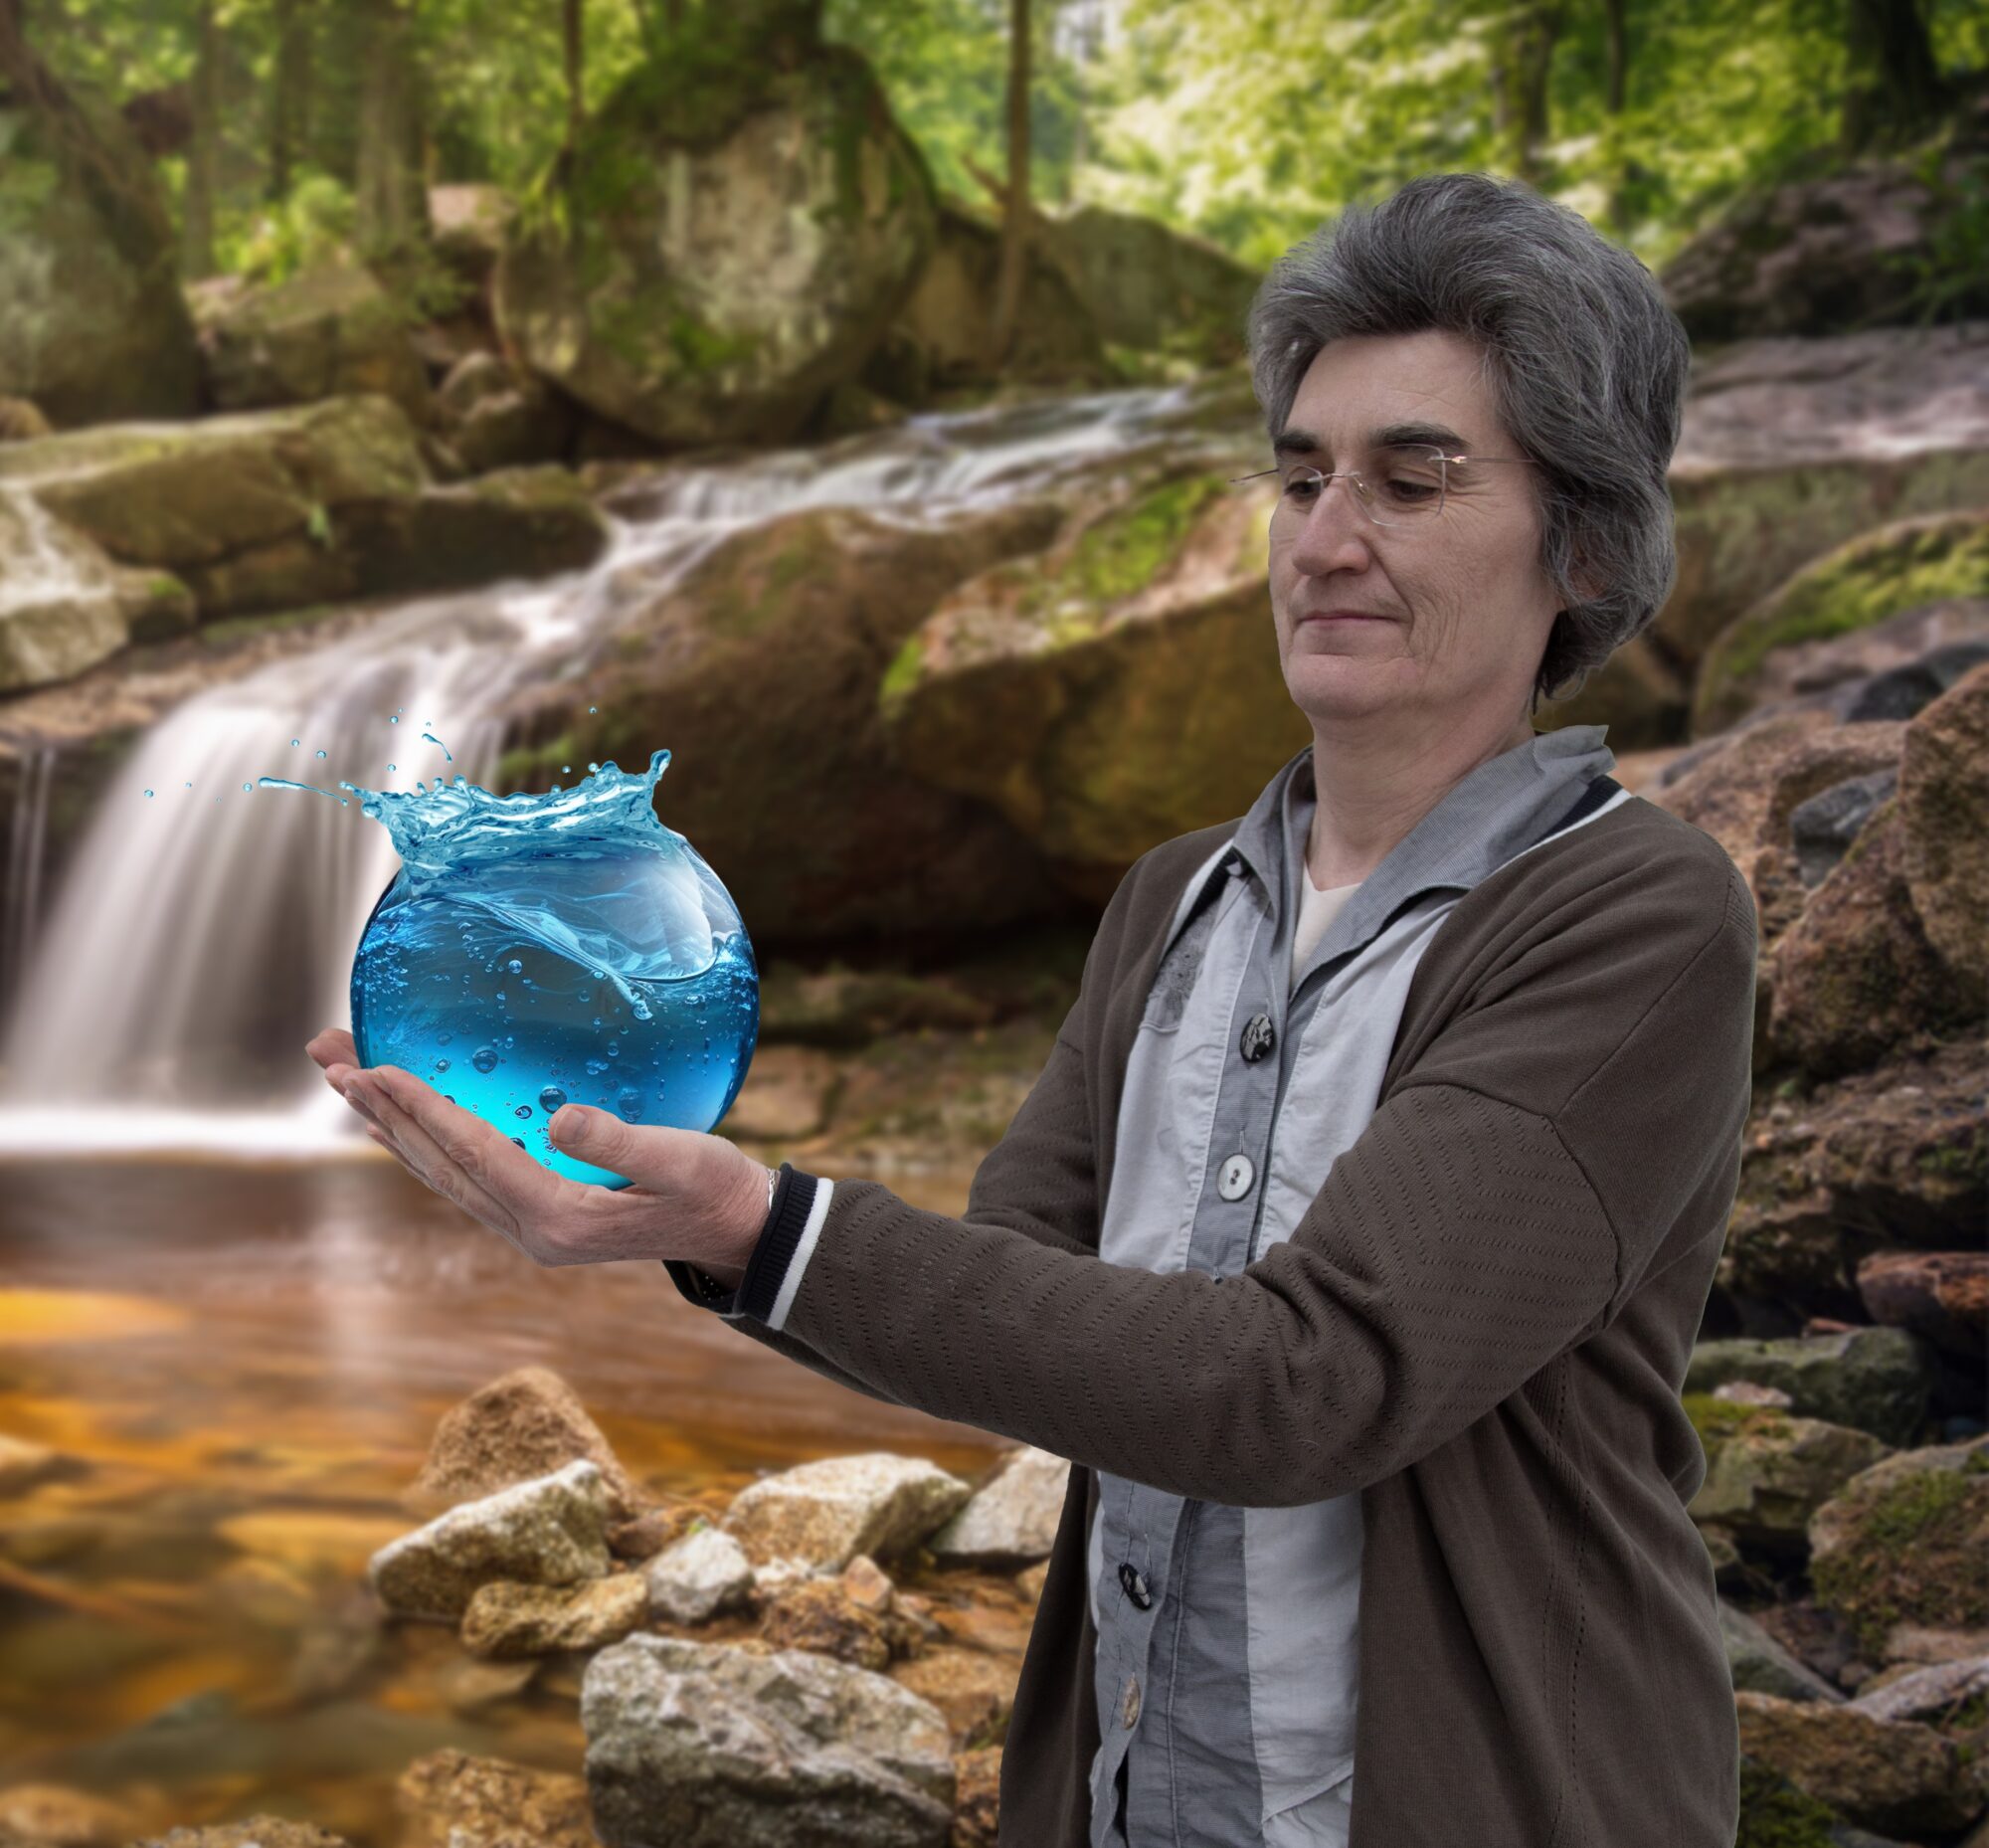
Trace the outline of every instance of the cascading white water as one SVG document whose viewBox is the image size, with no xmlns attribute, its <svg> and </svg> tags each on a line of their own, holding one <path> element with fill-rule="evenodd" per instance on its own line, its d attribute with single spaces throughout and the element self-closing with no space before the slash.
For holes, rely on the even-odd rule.
<svg viewBox="0 0 1989 1848">
<path fill-rule="evenodd" d="M 357 1127 L 300 1049 L 312 1030 L 346 1021 L 350 960 L 367 915 L 399 865 L 385 829 L 321 795 L 257 788 L 266 773 L 315 784 L 393 788 L 459 773 L 488 788 L 504 742 L 497 713 L 526 680 L 577 672 L 631 611 L 647 607 L 728 534 L 806 506 L 848 505 L 907 518 L 1022 492 L 1040 493 L 1061 464 L 1148 442 L 1188 403 L 1189 387 L 1050 400 L 965 414 L 924 416 L 879 435 L 660 476 L 655 510 L 637 523 L 617 520 L 607 554 L 586 572 L 407 603 L 357 634 L 191 698 L 147 732 L 92 819 L 34 943 L 0 1052 L 0 1148 L 206 1147 L 245 1153 L 303 1154 L 359 1144 Z M 293 1044 L 280 1068 L 258 1048 Z M 421 741 L 432 730 L 454 756 Z"/>
</svg>

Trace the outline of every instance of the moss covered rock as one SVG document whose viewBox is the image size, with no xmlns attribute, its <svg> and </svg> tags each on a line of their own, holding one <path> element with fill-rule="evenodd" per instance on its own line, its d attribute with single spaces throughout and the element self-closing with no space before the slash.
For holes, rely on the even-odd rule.
<svg viewBox="0 0 1989 1848">
<path fill-rule="evenodd" d="M 200 337 L 210 397 L 218 410 L 235 411 L 303 404 L 349 394 L 380 393 L 394 400 L 414 421 L 426 421 L 432 407 L 427 375 L 410 339 L 410 317 L 367 269 L 356 262 L 326 265 L 230 297 L 205 320 Z"/>
<path fill-rule="evenodd" d="M 1889 1447 L 1864 1431 L 1690 1391 L 1681 1398 L 1708 1455 L 1708 1474 L 1688 1510 L 1694 1520 L 1716 1523 L 1741 1543 L 1764 1552 L 1794 1557 L 1804 1549 L 1809 1517 L 1858 1472 L 1890 1454 Z"/>
<path fill-rule="evenodd" d="M 696 13 L 601 105 L 564 174 L 549 175 L 511 224 L 495 280 L 495 311 L 507 337 L 527 363 L 603 417 L 666 446 L 789 440 L 831 386 L 858 373 L 910 292 L 933 245 L 935 204 L 924 159 L 895 122 L 869 68 L 854 51 L 814 37 L 809 7 L 787 7 L 770 37 L 763 5 Z"/>
<path fill-rule="evenodd" d="M 193 325 L 179 289 L 173 227 L 148 160 L 115 113 L 76 90 L 68 101 L 45 110 L 0 95 L 0 394 L 30 399 L 59 428 L 129 418 L 191 416 L 197 402 L 198 378 Z"/>
<path fill-rule="evenodd" d="M 1983 820 L 1989 813 L 1989 664 L 1978 666 L 1918 713 L 1907 727 L 1899 787 L 1903 875 L 1927 940 L 1955 979 L 1979 1001 L 1989 997 L 1989 833 Z"/>
<path fill-rule="evenodd" d="M 1857 1474 L 1815 1512 L 1810 1521 L 1811 1574 L 1818 1600 L 1852 1625 L 1869 1660 L 1887 1661 L 1897 1625 L 1968 1631 L 1989 1626 L 1989 1576 L 1982 1569 L 1989 1538 L 1989 1435 L 1968 1441 L 1902 1452 Z"/>
<path fill-rule="evenodd" d="M 1686 1393 L 1709 1393 L 1725 1383 L 1743 1381 L 1788 1392 L 1793 1413 L 1855 1428 L 1894 1445 L 1910 1442 L 1918 1432 L 1926 1410 L 1930 1375 L 1922 1344 L 1899 1328 L 1862 1328 L 1843 1333 L 1779 1340 L 1728 1340 L 1702 1342 L 1694 1346 L 1684 1383 Z"/>
<path fill-rule="evenodd" d="M 1947 600 L 1989 596 L 1989 507 L 1899 521 L 1852 539 L 1809 564 L 1720 634 L 1706 653 L 1695 694 L 1693 727 L 1700 734 L 1720 730 L 1743 715 L 1755 702 L 1755 684 L 1768 654 L 1774 649 L 1870 628 L 1905 612 Z"/>
<path fill-rule="evenodd" d="M 1074 510 L 1060 539 L 1042 556 L 997 567 L 960 590 L 905 642 L 879 685 L 879 706 L 901 759 L 923 779 L 994 806 L 1037 844 L 1075 895 L 1103 904 L 1130 863 L 1159 840 L 1241 814 L 1277 769 L 1310 740 L 1310 725 L 1291 699 L 1280 664 L 1264 569 L 1268 503 L 1223 490 L 1238 465 L 1185 456 L 1140 460 L 1073 488 Z"/>
</svg>

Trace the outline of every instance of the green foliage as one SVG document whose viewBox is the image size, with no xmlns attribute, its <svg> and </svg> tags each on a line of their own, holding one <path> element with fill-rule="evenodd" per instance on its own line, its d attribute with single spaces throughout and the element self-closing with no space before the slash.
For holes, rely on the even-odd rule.
<svg viewBox="0 0 1989 1848">
<path fill-rule="evenodd" d="M 352 191 L 333 176 L 307 172 L 284 197 L 234 223 L 218 242 L 222 268 L 259 282 L 279 282 L 306 269 L 336 260 L 348 252 L 357 219 Z"/>
<path fill-rule="evenodd" d="M 1910 158 L 1911 169 L 1931 195 L 1933 230 L 1926 247 L 1883 254 L 1882 261 L 1910 279 L 1919 323 L 1923 326 L 1944 318 L 1971 296 L 1979 296 L 1989 273 L 1989 166 L 1979 160 L 1963 163 L 1957 177 L 1945 173 L 1949 150 L 1944 139 L 1924 145 Z"/>
</svg>

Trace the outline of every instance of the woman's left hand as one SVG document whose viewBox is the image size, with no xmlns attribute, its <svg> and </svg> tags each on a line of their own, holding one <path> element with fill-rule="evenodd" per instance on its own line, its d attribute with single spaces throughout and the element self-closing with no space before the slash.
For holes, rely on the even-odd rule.
<svg viewBox="0 0 1989 1848">
<path fill-rule="evenodd" d="M 630 1180 L 633 1186 L 618 1190 L 561 1179 L 486 1121 L 451 1102 L 427 1083 L 398 1066 L 360 1067 L 351 1034 L 335 1027 L 314 1036 L 305 1049 L 366 1123 L 367 1133 L 428 1186 L 486 1224 L 539 1265 L 552 1266 L 634 1258 L 682 1258 L 698 1265 L 721 1284 L 736 1287 L 766 1219 L 769 1170 L 720 1136 L 670 1127 L 630 1125 L 611 1112 L 568 1103 L 557 1110 L 548 1128 L 558 1150 Z"/>
</svg>

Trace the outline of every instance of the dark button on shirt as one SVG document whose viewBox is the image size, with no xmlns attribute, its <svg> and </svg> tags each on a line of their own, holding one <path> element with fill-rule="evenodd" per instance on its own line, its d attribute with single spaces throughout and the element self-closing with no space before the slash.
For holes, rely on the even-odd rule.
<svg viewBox="0 0 1989 1848">
<path fill-rule="evenodd" d="M 1275 1029 L 1269 1016 L 1260 1012 L 1251 1017 L 1244 1026 L 1239 1043 L 1241 1054 L 1246 1061 L 1255 1062 L 1274 1047 L 1276 1038 Z"/>
</svg>

